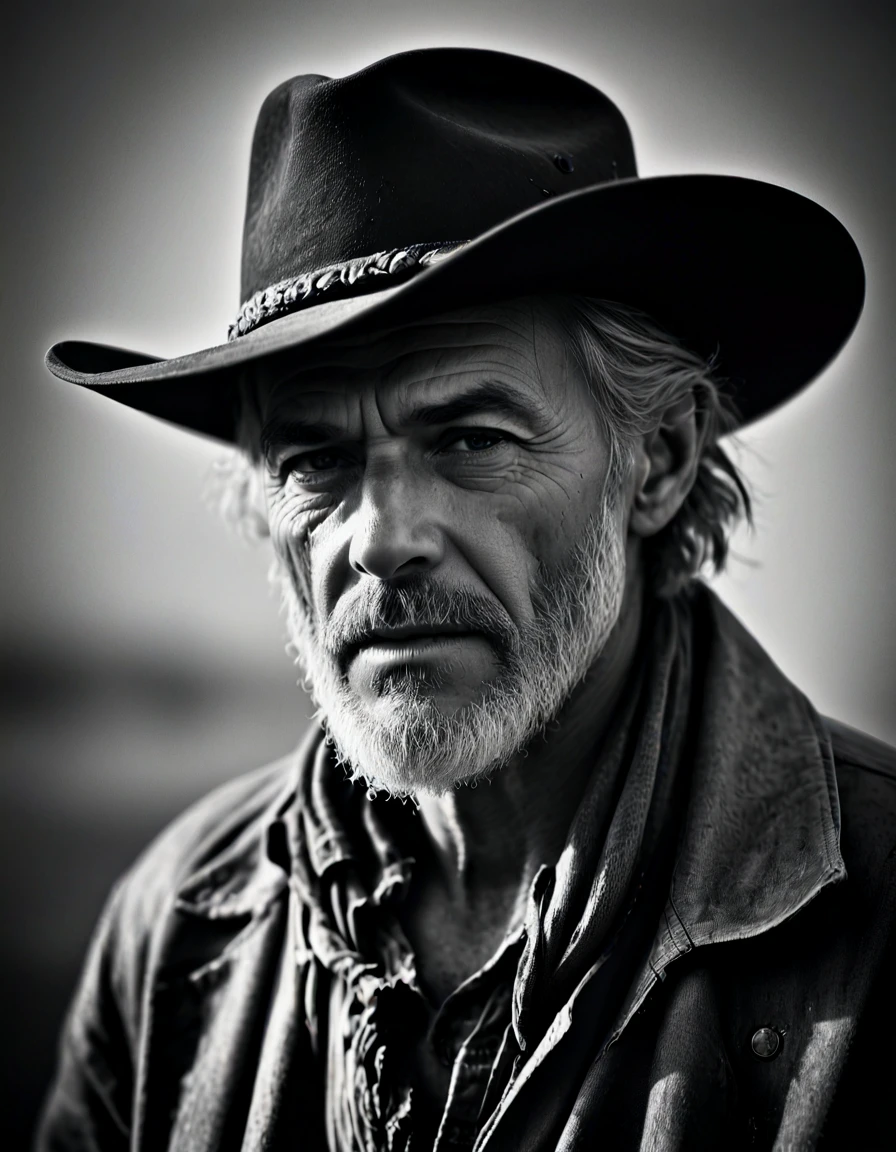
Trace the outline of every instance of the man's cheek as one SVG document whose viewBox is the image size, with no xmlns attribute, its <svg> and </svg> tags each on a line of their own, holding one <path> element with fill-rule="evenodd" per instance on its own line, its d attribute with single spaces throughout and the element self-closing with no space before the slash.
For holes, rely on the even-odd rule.
<svg viewBox="0 0 896 1152">
<path fill-rule="evenodd" d="M 284 562 L 288 556 L 296 567 L 307 568 L 307 561 L 302 558 L 307 556 L 310 538 L 315 526 L 315 518 L 309 514 L 295 502 L 281 497 L 269 504 L 269 525 L 271 541 L 276 555 Z"/>
<path fill-rule="evenodd" d="M 270 535 L 275 556 L 281 568 L 283 579 L 287 580 L 303 612 L 310 617 L 313 611 L 313 586 L 309 548 L 309 530 L 304 518 L 286 513 L 283 509 L 274 508 L 272 512 L 270 522 Z"/>
<path fill-rule="evenodd" d="M 275 548 L 282 555 L 291 544 L 303 545 L 311 535 L 323 527 L 333 512 L 333 502 L 327 493 L 313 495 L 289 490 L 288 485 L 283 488 L 268 492 L 268 516 L 272 540 Z"/>
</svg>

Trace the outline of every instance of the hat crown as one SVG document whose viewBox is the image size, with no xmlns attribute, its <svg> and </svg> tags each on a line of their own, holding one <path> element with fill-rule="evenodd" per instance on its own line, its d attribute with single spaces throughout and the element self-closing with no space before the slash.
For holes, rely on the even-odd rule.
<svg viewBox="0 0 896 1152">
<path fill-rule="evenodd" d="M 793 191 L 746 177 L 686 174 L 638 179 L 630 134 L 619 109 L 592 85 L 550 66 L 493 51 L 430 49 L 390 57 L 348 77 L 300 76 L 278 87 L 263 105 L 253 142 L 243 254 L 243 298 L 227 343 L 169 360 L 80 341 L 63 341 L 48 352 L 47 363 L 56 376 L 103 390 L 124 403 L 223 439 L 233 438 L 236 386 L 250 364 L 264 358 L 292 364 L 317 342 L 405 324 L 455 309 L 539 292 L 581 294 L 638 307 L 699 355 L 716 357 L 717 370 L 744 423 L 780 404 L 820 372 L 846 340 L 862 309 L 864 275 L 861 258 L 847 230 L 825 209 Z"/>
<path fill-rule="evenodd" d="M 418 245 L 466 241 L 552 196 L 637 174 L 631 136 L 623 115 L 605 95 L 582 80 L 546 64 L 498 52 L 470 49 L 428 49 L 394 55 L 348 77 L 298 76 L 275 89 L 262 105 L 253 140 L 242 262 L 242 299 L 288 278 L 376 253 Z"/>
</svg>

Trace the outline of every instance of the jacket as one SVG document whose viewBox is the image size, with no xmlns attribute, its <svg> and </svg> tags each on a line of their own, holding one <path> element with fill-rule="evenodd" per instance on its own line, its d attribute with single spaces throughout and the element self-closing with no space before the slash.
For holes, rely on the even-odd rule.
<svg viewBox="0 0 896 1152">
<path fill-rule="evenodd" d="M 717 1149 L 890 1148 L 896 1131 L 893 965 L 896 960 L 896 753 L 878 741 L 818 715 L 716 598 L 706 592 L 714 636 L 702 708 L 717 721 L 691 786 L 669 892 L 648 953 L 635 968 L 609 1034 L 594 1048 L 589 980 L 583 980 L 512 1081 L 477 1137 L 475 1149 Z M 305 1009 L 315 956 L 296 944 L 300 901 L 272 841 L 272 830 L 297 795 L 297 758 L 292 756 L 216 790 L 168 828 L 115 888 L 98 926 L 62 1039 L 59 1065 L 38 1136 L 38 1149 L 214 1152 L 328 1148 L 320 1105 L 327 1087 Z"/>
</svg>

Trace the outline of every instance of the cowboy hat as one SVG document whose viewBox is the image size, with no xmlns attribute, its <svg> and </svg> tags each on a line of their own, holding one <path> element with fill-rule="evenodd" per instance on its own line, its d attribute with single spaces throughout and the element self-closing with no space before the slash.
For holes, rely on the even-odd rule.
<svg viewBox="0 0 896 1152">
<path fill-rule="evenodd" d="M 861 258 L 847 230 L 824 207 L 790 190 L 757 180 L 717 174 L 638 178 L 631 136 L 622 114 L 604 94 L 578 78 L 542 63 L 493 51 L 439 48 L 397 54 L 345 78 L 303 75 L 280 85 L 263 103 L 253 140 L 242 261 L 242 304 L 225 343 L 170 360 L 78 340 L 56 344 L 46 356 L 53 374 L 187 428 L 226 440 L 233 439 L 237 380 L 249 364 L 264 358 L 296 361 L 322 341 L 393 327 L 464 306 L 537 293 L 575 293 L 626 303 L 644 311 L 696 352 L 715 357 L 720 377 L 743 425 L 782 403 L 817 375 L 845 343 L 861 312 L 865 285 Z"/>
</svg>

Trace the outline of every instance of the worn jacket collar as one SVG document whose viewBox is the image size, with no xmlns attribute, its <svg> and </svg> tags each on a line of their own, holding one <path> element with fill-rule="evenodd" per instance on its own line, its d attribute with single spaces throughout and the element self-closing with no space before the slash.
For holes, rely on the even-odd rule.
<svg viewBox="0 0 896 1152">
<path fill-rule="evenodd" d="M 704 667 L 698 683 L 703 697 L 688 800 L 667 904 L 647 963 L 632 985 L 608 1042 L 613 1043 L 671 961 L 701 946 L 759 936 L 795 914 L 828 885 L 846 879 L 846 868 L 840 850 L 840 809 L 830 739 L 813 707 L 712 591 L 702 586 L 695 597 L 695 624 L 703 640 Z"/>
</svg>

